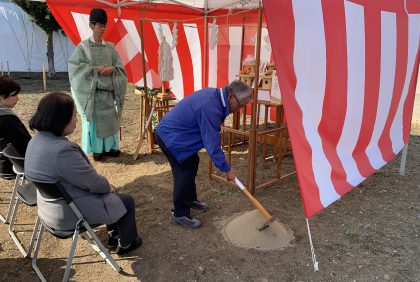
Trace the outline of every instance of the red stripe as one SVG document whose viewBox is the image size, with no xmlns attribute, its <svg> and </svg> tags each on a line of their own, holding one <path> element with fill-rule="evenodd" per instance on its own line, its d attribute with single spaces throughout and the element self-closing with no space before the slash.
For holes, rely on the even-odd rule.
<svg viewBox="0 0 420 282">
<path fill-rule="evenodd" d="M 243 53 L 243 58 L 241 59 L 245 59 L 248 56 L 254 57 L 255 55 L 255 48 L 256 42 L 254 41 L 253 43 L 253 39 L 256 40 L 257 28 L 252 26 L 250 27 L 245 26 L 244 40 Z"/>
<path fill-rule="evenodd" d="M 139 51 L 125 66 L 129 81 L 133 82 L 137 82 L 143 78 L 142 68 L 140 67 L 142 63 L 142 57 L 140 52 Z M 146 63 L 146 72 L 150 71 L 149 70 L 149 67 Z M 152 85 L 148 85 L 149 88 Z"/>
<path fill-rule="evenodd" d="M 77 45 L 81 40 L 76 24 L 72 15 L 69 10 L 66 12 L 64 7 L 55 3 L 51 0 L 47 0 L 48 7 L 56 20 L 62 28 L 66 35 L 70 38 L 74 45 Z"/>
<path fill-rule="evenodd" d="M 411 77 L 410 84 L 407 97 L 405 103 L 404 102 L 403 117 L 403 139 L 405 144 L 407 144 L 409 139 L 410 134 L 413 111 L 417 80 L 418 77 L 419 67 L 420 46 L 418 44 L 416 59 Z"/>
<path fill-rule="evenodd" d="M 293 63 L 294 43 L 294 32 L 295 28 L 292 4 L 291 0 L 263 0 L 263 5 L 273 49 L 273 53 L 277 68 L 277 73 L 279 80 L 286 115 L 289 122 L 289 132 L 291 136 L 293 150 L 303 202 L 305 213 L 308 218 L 320 211 L 324 208 L 320 201 L 320 197 L 318 188 L 315 182 L 312 165 L 311 159 L 312 155 L 311 148 L 306 138 L 302 122 L 302 112 L 295 98 L 296 80 Z"/>
<path fill-rule="evenodd" d="M 194 92 L 194 78 L 193 65 L 190 51 L 183 24 L 178 24 L 177 29 L 178 27 L 178 43 L 176 49 L 179 59 L 182 73 L 184 93 L 182 93 L 185 97 L 190 94 Z M 171 29 L 173 28 L 173 24 L 171 24 Z"/>
<path fill-rule="evenodd" d="M 367 7 L 378 10 L 390 12 L 404 12 L 405 14 L 404 4 L 404 0 L 350 0 L 346 0 L 348 1 Z M 416 2 L 408 0 L 407 3 L 407 9 L 410 9 L 410 12 L 414 12 L 411 10 L 415 10 L 420 7 L 419 3 L 410 6 L 410 2 Z"/>
<path fill-rule="evenodd" d="M 228 77 L 229 55 L 230 44 L 229 43 L 229 27 L 219 27 L 218 33 L 217 54 L 217 81 L 216 83 L 217 87 L 222 87 L 226 86 L 229 82 Z M 213 62 L 208 62 L 211 63 Z"/>
<path fill-rule="evenodd" d="M 158 72 L 158 57 L 157 52 L 159 48 L 159 44 L 156 33 L 155 32 L 151 22 L 148 22 L 144 21 L 143 23 L 144 41 L 144 51 L 147 57 L 147 61 L 151 69 L 157 74 Z M 160 86 L 162 82 L 158 81 L 158 86 Z M 141 64 L 137 67 L 141 68 Z M 140 30 L 138 30 L 138 31 L 140 35 Z"/>
<path fill-rule="evenodd" d="M 370 5 L 365 8 L 365 52 L 366 56 L 365 71 L 365 90 L 362 122 L 358 141 L 352 155 L 362 176 L 367 177 L 371 175 L 375 170 L 370 163 L 370 162 L 365 151 L 370 141 L 372 136 L 376 118 L 378 101 L 379 95 L 380 75 L 381 33 L 381 17 L 380 11 L 372 5 Z"/>
<path fill-rule="evenodd" d="M 201 56 L 202 68 L 201 72 L 202 76 L 202 88 L 204 88 L 208 87 L 209 67 L 209 50 L 208 35 L 206 41 L 208 43 L 207 46 L 204 46 L 205 29 L 203 28 L 198 28 L 198 31 L 200 43 Z M 197 25 L 198 26 L 204 25 L 204 18 L 203 20 L 198 22 Z M 207 48 L 206 52 L 204 52 L 204 48 Z M 204 54 L 207 54 L 206 58 L 204 58 Z M 204 60 L 206 60 L 206 63 L 204 63 Z M 210 30 L 208 27 L 208 31 Z"/>
<path fill-rule="evenodd" d="M 117 20 L 110 31 L 109 36 L 108 34 L 107 40 L 117 45 L 120 40 L 124 38 L 124 36 L 128 34 L 128 32 L 125 27 L 121 19 Z"/>
<path fill-rule="evenodd" d="M 399 12 L 396 16 L 397 38 L 396 45 L 396 66 L 395 70 L 393 94 L 391 102 L 391 106 L 389 112 L 385 126 L 378 143 L 383 158 L 387 163 L 395 157 L 395 155 L 393 151 L 390 133 L 390 129 L 395 117 L 402 94 L 407 70 L 408 48 L 408 18 L 406 12 Z"/>
<path fill-rule="evenodd" d="M 322 3 L 326 45 L 326 78 L 325 93 L 323 105 L 322 118 L 318 128 L 318 132 L 321 138 L 323 149 L 326 156 L 332 167 L 331 174 L 331 179 L 337 193 L 342 196 L 353 188 L 346 180 L 347 176 L 344 168 L 337 153 L 336 147 L 340 139 L 346 115 L 347 101 L 347 54 L 346 25 L 344 7 L 344 1 L 328 0 L 323 0 Z"/>
<path fill-rule="evenodd" d="M 257 28 L 253 26 L 245 26 L 244 40 L 243 49 L 243 55 L 242 59 L 244 60 L 248 57 L 255 57 L 255 47 L 256 43 L 255 41 L 257 32 Z M 253 105 L 249 104 L 246 107 L 246 111 L 248 115 L 250 115 L 252 110 L 252 106 Z"/>
</svg>

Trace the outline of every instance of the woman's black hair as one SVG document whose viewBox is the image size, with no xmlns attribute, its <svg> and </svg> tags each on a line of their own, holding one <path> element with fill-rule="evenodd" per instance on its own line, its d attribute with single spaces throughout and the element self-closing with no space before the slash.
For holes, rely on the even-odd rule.
<svg viewBox="0 0 420 282">
<path fill-rule="evenodd" d="M 19 84 L 14 80 L 8 76 L 4 75 L 6 76 L 0 76 L 0 96 L 4 97 L 2 98 L 8 98 L 13 92 L 13 96 L 18 94 L 20 92 L 21 88 Z"/>
<path fill-rule="evenodd" d="M 74 102 L 71 96 L 61 92 L 54 92 L 48 94 L 40 100 L 37 109 L 35 113 L 29 122 L 29 126 L 31 130 L 35 129 L 39 131 L 48 131 L 53 133 L 57 136 L 62 136 L 65 128 L 69 123 L 73 117 L 73 113 L 75 106 Z"/>
</svg>

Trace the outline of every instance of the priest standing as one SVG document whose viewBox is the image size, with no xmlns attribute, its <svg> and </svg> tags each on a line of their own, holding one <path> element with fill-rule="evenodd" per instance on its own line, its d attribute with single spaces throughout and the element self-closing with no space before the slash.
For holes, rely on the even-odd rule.
<svg viewBox="0 0 420 282">
<path fill-rule="evenodd" d="M 69 76 L 72 94 L 76 103 L 78 112 L 81 116 L 82 124 L 82 148 L 87 153 L 93 153 L 93 157 L 95 161 L 101 161 L 104 156 L 117 157 L 120 155 L 118 132 L 119 130 L 127 84 L 127 75 L 123 65 L 114 45 L 112 43 L 104 41 L 103 37 L 107 22 L 107 15 L 104 9 L 95 8 L 91 10 L 89 18 L 89 26 L 93 33 L 91 37 L 80 42 L 76 48 L 69 61 Z"/>
</svg>

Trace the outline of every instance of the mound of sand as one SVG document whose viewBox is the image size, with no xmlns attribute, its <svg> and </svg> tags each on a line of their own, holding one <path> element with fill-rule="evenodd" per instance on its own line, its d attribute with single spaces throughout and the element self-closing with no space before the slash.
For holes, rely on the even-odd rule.
<svg viewBox="0 0 420 282">
<path fill-rule="evenodd" d="M 294 239 L 292 232 L 284 227 L 282 224 L 276 221 L 272 222 L 269 227 L 261 231 L 257 229 L 264 224 L 265 220 L 258 210 L 253 210 L 234 217 L 226 223 L 223 229 L 223 233 L 225 238 L 234 245 L 238 247 L 251 249 L 264 250 L 280 250 L 290 246 L 290 242 Z"/>
</svg>

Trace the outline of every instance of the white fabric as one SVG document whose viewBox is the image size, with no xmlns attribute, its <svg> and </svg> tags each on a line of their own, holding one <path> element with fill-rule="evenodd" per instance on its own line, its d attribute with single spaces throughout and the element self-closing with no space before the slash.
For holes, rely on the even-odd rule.
<svg viewBox="0 0 420 282">
<path fill-rule="evenodd" d="M 220 94 L 223 106 L 224 107 L 226 107 L 226 103 L 224 99 L 223 90 L 223 88 L 220 88 Z"/>
<path fill-rule="evenodd" d="M 302 117 L 304 130 L 312 149 L 312 164 L 315 180 L 318 185 L 321 203 L 325 207 L 341 197 L 335 190 L 331 178 L 324 177 L 324 175 L 331 175 L 331 166 L 324 152 L 321 139 L 318 133 L 318 128 L 322 115 L 322 107 L 325 93 L 326 59 L 324 36 L 318 36 L 324 33 L 322 6 L 321 0 L 306 1 L 302 0 L 293 0 L 293 9 L 295 20 L 295 43 L 294 62 L 297 82 L 296 89 L 296 99 L 303 113 Z M 308 100 L 308 94 L 312 96 Z"/>
<path fill-rule="evenodd" d="M 174 77 L 173 59 L 172 54 L 171 48 L 165 37 L 163 37 L 163 41 L 161 43 L 158 51 L 159 57 L 158 56 L 159 72 L 159 79 L 162 81 L 169 81 L 173 79 Z"/>
<path fill-rule="evenodd" d="M 337 153 L 347 174 L 347 180 L 352 186 L 356 186 L 365 179 L 359 172 L 355 159 L 352 157 L 352 153 L 356 147 L 361 127 L 364 104 L 365 63 L 364 10 L 362 6 L 349 2 L 345 2 L 346 25 L 347 27 L 347 52 L 348 60 L 347 109 L 342 134 L 337 146 Z"/>
<path fill-rule="evenodd" d="M 42 63 L 48 68 L 46 36 L 46 33 L 33 23 L 30 20 L 28 16 L 20 7 L 13 3 L 4 2 L 0 2 L 0 60 L 3 64 L 4 71 L 6 71 L 6 62 L 9 62 L 10 71 L 42 71 Z M 54 52 L 55 70 L 59 72 L 66 72 L 67 68 L 68 60 L 75 47 L 70 40 L 60 32 L 53 35 Z"/>
</svg>

